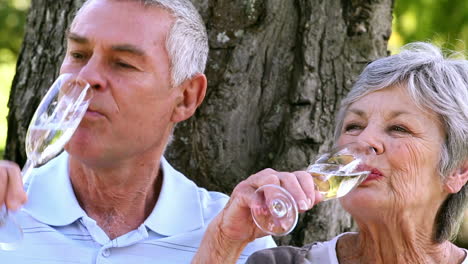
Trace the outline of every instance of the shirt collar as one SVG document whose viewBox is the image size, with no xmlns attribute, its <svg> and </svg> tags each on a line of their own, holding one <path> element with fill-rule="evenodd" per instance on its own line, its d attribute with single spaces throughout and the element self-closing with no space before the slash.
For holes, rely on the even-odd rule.
<svg viewBox="0 0 468 264">
<path fill-rule="evenodd" d="M 31 179 L 25 185 L 28 196 L 28 201 L 23 208 L 26 212 L 39 221 L 54 226 L 63 226 L 71 224 L 80 218 L 86 216 L 86 212 L 81 208 L 77 200 L 69 177 L 68 162 L 68 153 L 64 152 L 57 157 L 41 167 L 33 170 Z M 182 174 L 173 168 L 164 157 L 161 160 L 161 166 L 163 178 L 161 191 L 155 207 L 149 217 L 144 221 L 144 225 L 153 231 L 164 236 L 170 236 L 198 229 L 204 226 L 204 222 L 200 197 L 198 193 L 198 188 L 195 183 L 188 179 Z"/>
<path fill-rule="evenodd" d="M 28 201 L 23 208 L 25 211 L 38 221 L 54 226 L 63 226 L 68 225 L 80 218 L 86 215 L 85 211 L 81 208 L 77 200 L 69 177 L 68 168 L 68 154 L 64 151 L 63 153 L 39 168 L 34 169 L 29 181 L 24 184 L 28 195 Z"/>
<path fill-rule="evenodd" d="M 188 179 L 182 174 L 171 166 L 164 157 L 161 160 L 161 166 L 163 178 L 161 191 L 155 207 L 150 215 L 147 219 L 144 224 L 153 231 L 164 236 L 169 236 L 195 230 L 204 227 L 204 222 L 202 210 L 202 205 L 199 194 L 199 190 L 195 183 Z"/>
</svg>

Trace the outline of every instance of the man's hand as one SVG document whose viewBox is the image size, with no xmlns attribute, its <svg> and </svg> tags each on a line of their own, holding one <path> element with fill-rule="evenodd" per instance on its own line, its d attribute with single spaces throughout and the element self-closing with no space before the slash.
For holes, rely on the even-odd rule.
<svg viewBox="0 0 468 264">
<path fill-rule="evenodd" d="M 21 171 L 19 167 L 16 163 L 10 161 L 0 160 L 0 206 L 5 204 L 8 210 L 18 210 L 27 200 L 27 196 L 23 189 L 23 185 L 21 175 Z"/>
<path fill-rule="evenodd" d="M 299 212 L 303 212 L 310 209 L 321 200 L 320 194 L 315 191 L 313 180 L 309 173 L 303 171 L 299 171 L 291 173 L 287 172 L 279 172 L 272 169 L 265 169 L 251 176 L 237 185 L 234 190 L 228 203 L 223 210 L 210 224 L 198 251 L 192 263 L 234 263 L 246 245 L 255 239 L 267 235 L 256 226 L 252 218 L 250 207 L 254 198 L 254 194 L 257 189 L 263 185 L 272 184 L 279 185 L 288 191 L 293 197 L 298 205 Z"/>
</svg>

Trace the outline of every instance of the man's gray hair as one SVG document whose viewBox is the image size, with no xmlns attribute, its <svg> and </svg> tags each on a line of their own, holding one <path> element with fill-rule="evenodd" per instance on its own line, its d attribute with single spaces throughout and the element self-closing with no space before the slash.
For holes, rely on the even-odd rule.
<svg viewBox="0 0 468 264">
<path fill-rule="evenodd" d="M 170 13 L 174 18 L 174 22 L 168 34 L 166 42 L 166 49 L 168 53 L 171 65 L 171 80 L 173 86 L 177 86 L 188 79 L 199 73 L 203 73 L 205 69 L 209 50 L 207 32 L 201 17 L 197 10 L 193 5 L 190 0 L 114 0 L 117 1 L 134 1 L 146 6 L 152 6 L 164 9 Z M 88 0 L 80 10 L 92 1 Z M 148 25 L 150 28 L 152 25 Z"/>
<path fill-rule="evenodd" d="M 361 74 L 346 98 L 342 100 L 341 107 L 336 119 L 335 140 L 341 134 L 345 113 L 351 104 L 368 94 L 388 87 L 399 86 L 406 89 L 416 104 L 423 109 L 432 111 L 438 115 L 444 127 L 446 137 L 442 149 L 438 166 L 442 181 L 450 174 L 462 166 L 468 159 L 468 60 L 462 59 L 446 58 L 438 47 L 428 43 L 419 42 L 405 45 L 399 54 L 379 59 L 369 64 Z M 448 197 L 439 210 L 434 229 L 434 241 L 439 242 L 454 238 L 461 222 L 468 198 L 468 188 L 466 184 L 459 192 Z"/>
</svg>

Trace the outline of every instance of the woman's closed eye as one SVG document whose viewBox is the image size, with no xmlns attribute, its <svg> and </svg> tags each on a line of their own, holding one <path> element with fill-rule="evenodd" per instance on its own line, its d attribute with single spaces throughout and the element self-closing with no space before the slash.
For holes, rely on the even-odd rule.
<svg viewBox="0 0 468 264">
<path fill-rule="evenodd" d="M 346 124 L 344 127 L 344 132 L 347 133 L 351 134 L 357 132 L 361 131 L 364 127 L 363 125 L 355 123 L 349 123 L 351 124 Z"/>
<path fill-rule="evenodd" d="M 355 130 L 360 129 L 362 129 L 362 126 L 358 124 L 349 124 L 345 126 L 345 131 Z"/>
<path fill-rule="evenodd" d="M 389 133 L 390 132 L 392 132 L 402 134 L 411 134 L 411 131 L 407 128 L 405 126 L 399 125 L 393 125 L 388 128 Z"/>
</svg>

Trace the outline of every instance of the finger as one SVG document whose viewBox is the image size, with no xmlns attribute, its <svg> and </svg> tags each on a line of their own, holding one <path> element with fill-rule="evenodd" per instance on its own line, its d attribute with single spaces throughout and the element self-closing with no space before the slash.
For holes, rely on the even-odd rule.
<svg viewBox="0 0 468 264">
<path fill-rule="evenodd" d="M 281 186 L 285 189 L 292 195 L 298 206 L 300 212 L 303 212 L 309 209 L 309 204 L 307 196 L 301 186 L 295 174 L 286 172 L 281 172 L 279 175 Z"/>
<path fill-rule="evenodd" d="M 6 194 L 6 190 L 8 182 L 8 173 L 7 168 L 1 166 L 1 163 L 0 166 L 0 206 L 4 205 L 5 203 Z"/>
<path fill-rule="evenodd" d="M 324 200 L 324 196 L 317 190 L 315 190 L 315 196 L 314 205 L 315 205 L 323 201 Z"/>
<path fill-rule="evenodd" d="M 261 187 L 267 185 L 275 185 L 280 186 L 280 181 L 278 176 L 278 172 L 272 169 L 265 169 L 252 175 L 244 182 L 246 184 L 239 184 L 238 186 L 241 192 L 246 204 L 250 206 L 255 206 L 259 208 L 256 210 L 263 211 L 266 216 L 268 208 L 265 207 L 269 200 L 268 201 L 269 194 L 268 196 L 269 189 L 264 189 L 262 193 L 254 194 Z"/>
<path fill-rule="evenodd" d="M 244 181 L 240 183 L 239 183 L 234 189 L 231 195 L 231 200 L 236 200 L 236 205 L 243 207 L 249 207 L 251 203 L 252 197 L 256 189 L 250 185 L 250 184 L 245 181 Z"/>
<path fill-rule="evenodd" d="M 8 170 L 8 181 L 6 197 L 6 204 L 9 210 L 16 210 L 20 208 L 27 200 L 27 196 L 25 192 L 24 192 L 22 180 L 21 171 L 19 167 L 15 164 L 11 165 L 13 166 L 8 167 L 7 172 Z"/>
<path fill-rule="evenodd" d="M 244 181 L 238 184 L 235 188 L 231 196 L 232 198 L 236 198 L 241 206 L 246 207 L 252 207 L 252 205 L 258 206 L 264 205 L 264 201 L 260 200 L 265 198 L 260 195 L 255 195 L 256 190 L 262 186 L 271 184 L 276 185 L 280 185 L 280 179 L 276 176 L 277 172 L 271 169 L 265 169 L 252 175 Z M 262 209 L 259 208 L 258 210 L 265 210 L 264 208 Z"/>
<path fill-rule="evenodd" d="M 307 202 L 308 208 L 309 210 L 315 203 L 316 205 L 316 194 L 315 185 L 312 176 L 308 173 L 304 171 L 297 171 L 292 173 L 296 175 L 296 176 L 301 187 L 305 194 L 307 198 Z"/>
<path fill-rule="evenodd" d="M 252 187 L 256 189 L 257 189 L 262 186 L 265 185 L 269 184 L 280 185 L 280 181 L 278 176 L 279 172 L 269 168 L 268 168 L 250 176 L 246 181 Z"/>
</svg>

